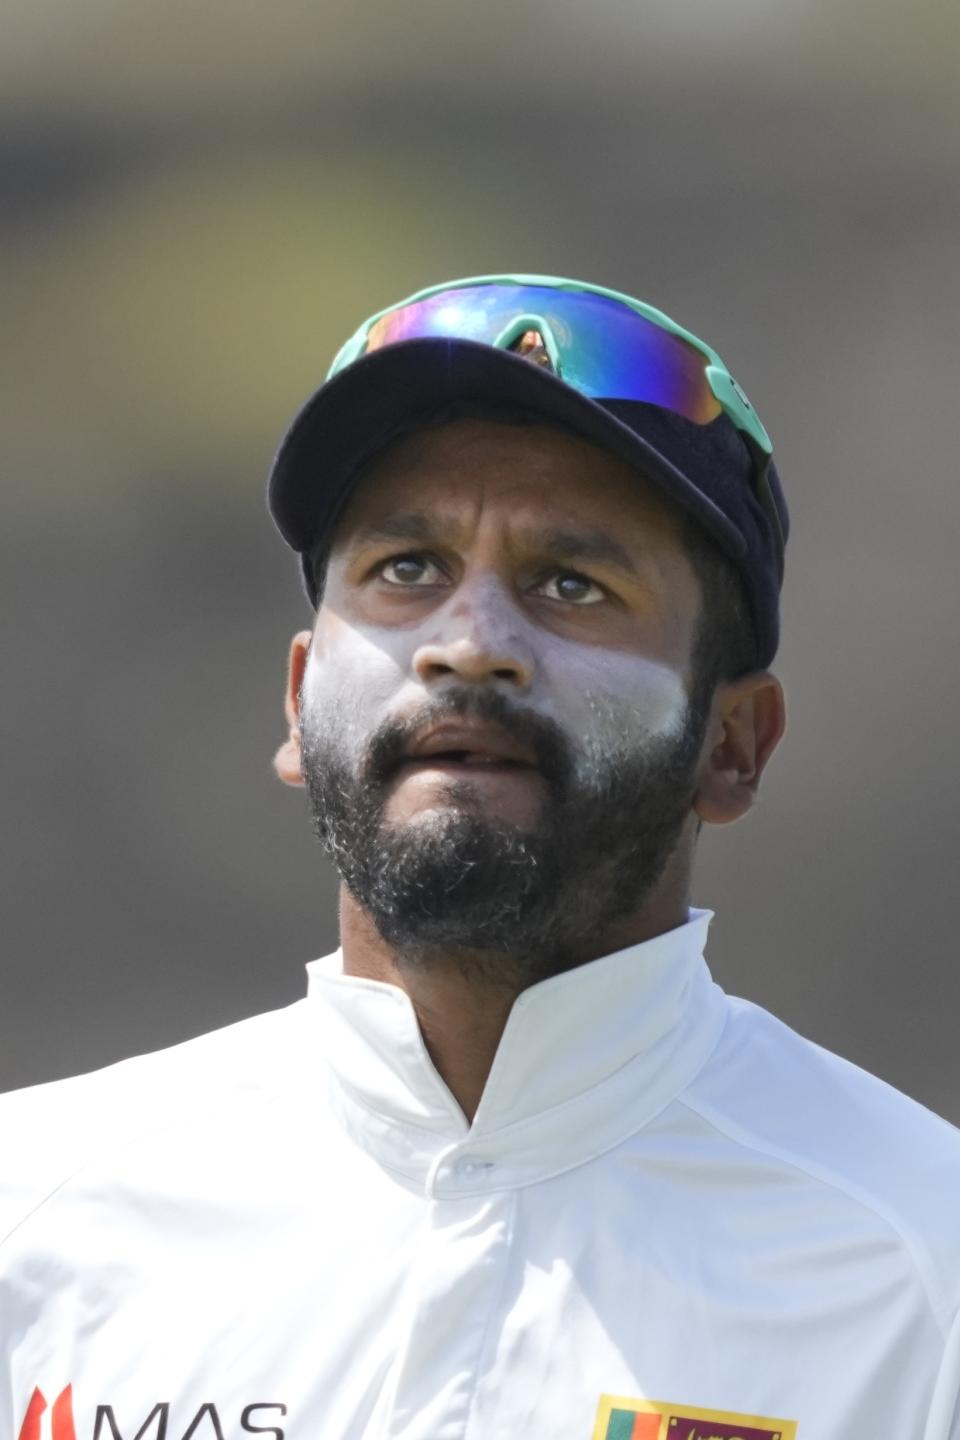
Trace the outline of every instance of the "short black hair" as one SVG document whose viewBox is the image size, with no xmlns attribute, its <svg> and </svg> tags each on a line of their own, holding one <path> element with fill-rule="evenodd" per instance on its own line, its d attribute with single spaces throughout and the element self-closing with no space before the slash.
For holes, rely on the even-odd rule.
<svg viewBox="0 0 960 1440">
<path fill-rule="evenodd" d="M 681 510 L 683 543 L 701 589 L 701 610 L 691 658 L 692 688 L 691 703 L 695 709 L 708 707 L 717 685 L 748 673 L 757 667 L 758 639 L 745 587 L 738 569 L 706 529 L 689 512 Z M 414 416 L 390 438 L 387 444 L 414 431 L 440 426 L 460 418 L 480 418 L 511 424 L 547 426 L 577 435 L 576 431 L 529 410 L 498 405 L 459 401 L 435 411 Z M 329 529 L 311 559 L 318 609 L 321 604 L 333 535 Z M 675 510 L 681 509 L 672 500 L 663 502 Z"/>
<path fill-rule="evenodd" d="M 683 515 L 683 540 L 687 554 L 701 587 L 701 608 L 691 661 L 695 697 L 708 704 L 718 684 L 745 675 L 756 669 L 759 650 L 756 629 L 743 582 L 738 569 L 709 533 L 691 515 Z"/>
</svg>

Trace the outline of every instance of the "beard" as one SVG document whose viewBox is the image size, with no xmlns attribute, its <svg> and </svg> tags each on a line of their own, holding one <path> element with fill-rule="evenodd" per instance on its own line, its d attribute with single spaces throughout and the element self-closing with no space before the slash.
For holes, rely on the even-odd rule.
<svg viewBox="0 0 960 1440">
<path fill-rule="evenodd" d="M 402 965 L 454 964 L 475 977 L 531 984 L 601 953 L 595 942 L 607 928 L 637 912 L 656 886 L 679 839 L 696 791 L 695 773 L 707 726 L 708 706 L 688 703 L 682 724 L 669 733 L 645 734 L 631 709 L 613 700 L 591 697 L 591 734 L 574 745 L 556 722 L 520 708 L 495 691 L 458 687 L 447 691 L 406 721 L 386 721 L 373 735 L 358 764 L 351 762 L 332 715 L 319 717 L 302 708 L 304 777 L 316 834 L 345 884 Z M 470 779 L 451 779 L 441 787 L 440 805 L 405 823 L 391 824 L 385 817 L 390 785 L 415 734 L 452 716 L 495 725 L 535 755 L 544 796 L 536 821 L 523 827 L 489 817 Z"/>
</svg>

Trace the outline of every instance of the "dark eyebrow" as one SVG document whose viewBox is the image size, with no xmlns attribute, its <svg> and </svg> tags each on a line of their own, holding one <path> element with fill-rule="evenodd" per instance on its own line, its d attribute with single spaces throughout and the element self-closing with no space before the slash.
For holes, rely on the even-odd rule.
<svg viewBox="0 0 960 1440">
<path fill-rule="evenodd" d="M 570 563 L 592 563 L 616 569 L 633 578 L 641 574 L 637 562 L 626 548 L 604 531 L 587 528 L 571 529 L 544 527 L 524 532 L 524 539 L 529 548 L 559 561 Z M 421 545 L 446 539 L 455 543 L 457 526 L 446 524 L 442 518 L 421 512 L 398 511 L 389 513 L 359 528 L 350 541 L 351 549 L 360 545 L 411 541 Z"/>
<path fill-rule="evenodd" d="M 640 571 L 636 561 L 626 548 L 604 531 L 589 529 L 570 530 L 555 528 L 546 528 L 527 532 L 526 538 L 531 547 L 564 561 L 592 563 L 617 569 L 634 578 L 638 577 Z"/>
<path fill-rule="evenodd" d="M 360 545 L 404 541 L 415 541 L 422 544 L 438 535 L 437 520 L 421 512 L 399 512 L 392 512 L 358 528 L 348 541 L 351 549 Z"/>
</svg>

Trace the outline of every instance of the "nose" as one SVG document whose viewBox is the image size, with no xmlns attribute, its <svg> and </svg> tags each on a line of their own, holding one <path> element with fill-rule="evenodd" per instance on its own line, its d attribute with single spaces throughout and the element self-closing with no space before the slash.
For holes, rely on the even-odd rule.
<svg viewBox="0 0 960 1440">
<path fill-rule="evenodd" d="M 460 589 L 443 613 L 431 617 L 436 628 L 430 639 L 417 647 L 413 660 L 414 671 L 424 684 L 446 678 L 454 678 L 473 683 L 503 682 L 519 690 L 528 691 L 533 681 L 535 667 L 531 649 L 523 633 L 523 622 L 510 598 L 498 582 L 477 585 L 469 594 Z"/>
</svg>

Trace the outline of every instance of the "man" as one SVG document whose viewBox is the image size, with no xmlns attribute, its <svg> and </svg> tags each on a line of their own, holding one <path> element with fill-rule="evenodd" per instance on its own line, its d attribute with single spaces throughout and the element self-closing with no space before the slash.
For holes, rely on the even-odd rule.
<svg viewBox="0 0 960 1440">
<path fill-rule="evenodd" d="M 306 787 L 316 829 L 341 874 L 341 953 L 311 965 L 307 1001 L 150 1057 L 8 1099 L 3 1116 L 5 1189 L 0 1216 L 0 1433 L 22 1440 L 227 1440 L 241 1436 L 426 1440 L 734 1440 L 960 1439 L 960 1140 L 945 1122 L 712 985 L 702 957 L 709 913 L 689 909 L 690 876 L 699 826 L 734 821 L 749 808 L 784 726 L 783 694 L 772 673 L 787 515 L 764 428 L 716 353 L 643 303 L 586 285 L 537 277 L 492 277 L 426 291 L 361 326 L 283 441 L 271 479 L 271 512 L 301 559 L 316 623 L 293 639 L 286 699 L 289 734 L 275 761 L 282 780 Z"/>
</svg>

